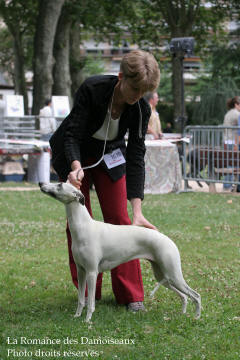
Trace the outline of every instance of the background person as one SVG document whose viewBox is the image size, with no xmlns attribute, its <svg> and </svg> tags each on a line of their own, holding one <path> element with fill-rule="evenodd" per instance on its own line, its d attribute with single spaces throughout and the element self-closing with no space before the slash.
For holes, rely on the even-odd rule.
<svg viewBox="0 0 240 360">
<path fill-rule="evenodd" d="M 224 118 L 224 120 L 223 125 L 226 126 L 230 127 L 234 126 L 238 126 L 238 121 L 240 113 L 240 96 L 236 96 L 227 100 L 227 106 L 228 110 Z M 237 149 L 238 140 L 238 136 L 237 132 L 231 129 L 225 129 L 224 134 L 224 141 L 225 147 L 229 150 Z M 224 183 L 223 185 L 223 189 L 226 190 L 231 190 L 232 188 L 232 184 L 230 183 Z M 224 177 L 225 180 L 233 181 L 234 176 L 233 174 L 229 174 Z M 231 169 L 231 166 L 227 167 Z M 229 158 L 231 157 L 230 155 Z"/>
<path fill-rule="evenodd" d="M 160 139 L 162 136 L 162 132 L 160 119 L 159 114 L 156 109 L 159 99 L 158 94 L 157 92 L 148 92 L 150 93 L 146 94 L 145 98 L 148 102 L 151 108 L 151 115 L 148 126 L 147 133 L 148 134 L 152 135 L 153 139 Z"/>
<path fill-rule="evenodd" d="M 53 116 L 51 104 L 51 100 L 46 98 L 45 105 L 40 111 L 39 116 L 40 124 L 40 128 L 41 140 L 48 141 L 56 129 L 56 120 Z"/>
<path fill-rule="evenodd" d="M 119 76 L 104 75 L 91 77 L 83 83 L 77 92 L 74 105 L 69 115 L 50 139 L 52 154 L 53 165 L 59 176 L 64 181 L 69 180 L 72 184 L 81 190 L 84 195 L 88 211 L 92 215 L 89 192 L 89 179 L 91 175 L 98 197 L 105 222 L 114 224 L 131 225 L 127 210 L 127 198 L 131 202 L 133 213 L 133 224 L 156 229 L 142 214 L 141 205 L 144 195 L 145 163 L 144 165 L 145 145 L 144 141 L 150 115 L 150 107 L 142 96 L 148 91 L 152 91 L 158 87 L 160 79 L 160 73 L 158 65 L 152 54 L 137 49 L 125 55 L 121 61 Z M 128 309 L 132 311 L 144 310 L 143 300 L 144 296 L 140 265 L 139 260 L 133 260 L 115 268 L 111 271 L 113 292 L 119 304 L 126 304 Z M 70 266 L 73 282 L 77 287 L 77 273 L 71 250 L 71 234 L 67 227 Z M 96 299 L 101 299 L 101 290 L 102 274 L 98 274 L 96 290 Z M 84 170 L 82 168 L 96 163 L 101 157 L 104 150 L 110 160 L 105 159 L 92 168 Z M 124 137 L 128 129 L 129 134 L 126 148 Z M 113 160 L 117 166 L 111 167 L 111 155 Z M 106 150 L 103 149 L 107 133 Z"/>
<path fill-rule="evenodd" d="M 166 126 L 163 130 L 163 133 L 173 133 L 172 125 L 169 121 L 168 123 L 167 121 Z"/>
</svg>

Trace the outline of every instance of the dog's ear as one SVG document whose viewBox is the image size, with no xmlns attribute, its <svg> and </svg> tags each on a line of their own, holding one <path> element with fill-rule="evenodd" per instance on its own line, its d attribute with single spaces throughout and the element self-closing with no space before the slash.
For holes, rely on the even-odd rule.
<svg viewBox="0 0 240 360">
<path fill-rule="evenodd" d="M 79 197 L 79 201 L 84 207 L 85 205 L 85 198 L 83 194 L 81 194 L 81 196 Z"/>
<path fill-rule="evenodd" d="M 57 184 L 57 189 L 60 190 L 62 189 L 63 185 L 63 183 L 61 182 Z"/>
<path fill-rule="evenodd" d="M 80 204 L 85 205 L 85 199 L 84 195 L 80 192 L 76 191 L 74 191 L 74 195 L 79 202 Z"/>
</svg>

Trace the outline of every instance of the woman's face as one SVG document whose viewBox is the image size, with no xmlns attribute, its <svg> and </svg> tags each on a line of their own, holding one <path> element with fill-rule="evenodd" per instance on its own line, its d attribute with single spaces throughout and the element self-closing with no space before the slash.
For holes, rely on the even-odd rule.
<svg viewBox="0 0 240 360">
<path fill-rule="evenodd" d="M 144 95 L 146 91 L 136 86 L 136 84 L 134 84 L 134 81 L 128 78 L 127 79 L 121 76 L 122 73 L 120 73 L 119 76 L 120 83 L 120 87 L 121 95 L 125 103 L 132 105 L 138 101 Z"/>
</svg>

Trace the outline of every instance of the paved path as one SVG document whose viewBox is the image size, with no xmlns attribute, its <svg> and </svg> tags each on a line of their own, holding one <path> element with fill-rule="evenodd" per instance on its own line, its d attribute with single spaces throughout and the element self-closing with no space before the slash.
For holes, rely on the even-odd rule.
<svg viewBox="0 0 240 360">
<path fill-rule="evenodd" d="M 209 192 L 209 187 L 205 182 L 201 182 L 202 186 L 202 187 L 199 186 L 196 181 L 188 181 L 190 187 L 191 185 L 192 190 L 199 192 Z M 223 190 L 223 184 L 221 183 L 216 183 L 216 192 L 222 192 Z M 184 180 L 182 183 L 182 187 L 184 190 Z"/>
<path fill-rule="evenodd" d="M 240 193 L 235 192 L 225 191 L 223 189 L 223 184 L 221 183 L 215 183 L 215 191 L 209 191 L 209 187 L 205 182 L 201 182 L 202 186 L 202 187 L 199 186 L 196 181 L 189 181 L 189 186 L 191 186 L 192 190 L 195 192 L 206 192 L 228 194 L 240 195 Z M 184 181 L 182 181 L 182 189 L 184 189 Z M 212 184 L 213 186 L 213 183 Z"/>
</svg>

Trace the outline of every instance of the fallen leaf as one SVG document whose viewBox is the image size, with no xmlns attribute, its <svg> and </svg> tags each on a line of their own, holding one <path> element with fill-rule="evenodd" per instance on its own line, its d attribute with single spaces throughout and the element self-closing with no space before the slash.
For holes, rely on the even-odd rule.
<svg viewBox="0 0 240 360">
<path fill-rule="evenodd" d="M 163 316 L 165 317 L 162 318 L 166 321 L 172 320 L 171 319 L 171 318 Z"/>
</svg>

